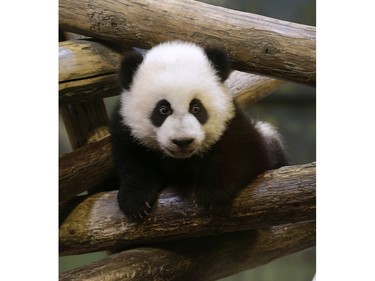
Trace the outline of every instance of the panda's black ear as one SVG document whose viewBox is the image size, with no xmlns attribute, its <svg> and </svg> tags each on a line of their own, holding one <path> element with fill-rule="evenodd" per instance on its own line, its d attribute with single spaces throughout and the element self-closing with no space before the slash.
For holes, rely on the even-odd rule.
<svg viewBox="0 0 375 281">
<path fill-rule="evenodd" d="M 133 80 L 133 77 L 140 64 L 141 64 L 143 60 L 143 56 L 140 52 L 133 50 L 125 54 L 121 62 L 119 72 L 118 74 L 121 85 L 124 89 L 129 90 L 131 84 Z"/>
<path fill-rule="evenodd" d="M 221 82 L 224 82 L 228 77 L 231 71 L 230 66 L 230 62 L 229 58 L 225 52 L 223 50 L 216 48 L 207 47 L 206 49 L 205 47 L 205 52 L 208 58 L 211 62 L 221 80 Z"/>
</svg>

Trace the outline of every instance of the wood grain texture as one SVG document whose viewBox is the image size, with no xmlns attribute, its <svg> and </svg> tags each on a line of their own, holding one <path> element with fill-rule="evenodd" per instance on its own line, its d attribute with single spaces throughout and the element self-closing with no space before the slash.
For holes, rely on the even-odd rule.
<svg viewBox="0 0 375 281">
<path fill-rule="evenodd" d="M 103 1 L 95 0 L 60 0 L 59 5 L 59 19 L 60 29 L 124 44 L 145 48 L 149 48 L 158 43 L 174 39 L 192 41 L 204 46 L 218 47 L 226 50 L 230 55 L 237 70 L 255 73 L 314 86 L 316 82 L 316 27 L 287 22 L 253 14 L 218 7 L 195 1 L 162 0 L 158 1 L 112 0 Z"/>
<path fill-rule="evenodd" d="M 120 210 L 117 203 L 117 191 L 98 193 L 86 199 L 73 210 L 60 227 L 60 255 L 77 254 L 102 250 L 112 250 L 118 247 L 128 247 L 148 243 L 190 237 L 211 235 L 217 233 L 230 232 L 288 223 L 293 223 L 315 219 L 315 163 L 285 167 L 267 172 L 259 177 L 249 186 L 241 191 L 235 199 L 230 209 L 225 211 L 225 215 L 217 215 L 203 210 L 195 205 L 191 199 L 167 191 L 163 192 L 149 218 L 141 223 L 136 223 L 128 219 Z"/>
<path fill-rule="evenodd" d="M 62 82 L 85 78 L 95 77 L 99 75 L 114 73 L 114 69 L 117 69 L 121 57 L 121 53 L 113 48 L 108 44 L 101 43 L 96 41 L 82 40 L 74 40 L 70 41 L 64 41 L 59 43 L 59 82 Z"/>
<path fill-rule="evenodd" d="M 70 153 L 63 155 L 59 160 L 59 202 L 61 203 L 84 191 L 91 189 L 108 179 L 115 176 L 115 174 L 112 162 L 111 147 L 109 136 L 107 136 L 100 140 L 89 144 Z"/>
<path fill-rule="evenodd" d="M 100 128 L 108 128 L 109 124 L 109 119 L 106 110 L 104 102 L 102 99 L 93 99 L 88 101 L 71 104 L 66 104 L 60 105 L 59 110 L 63 119 L 64 123 L 69 139 L 71 145 L 73 149 L 79 148 L 85 145 L 89 140 L 92 135 Z"/>
<path fill-rule="evenodd" d="M 118 95 L 122 89 L 117 81 L 117 71 L 124 49 L 118 45 L 86 40 L 75 40 L 71 41 L 59 42 L 59 101 L 60 105 L 82 102 L 95 99 L 100 99 L 111 96 Z"/>
<path fill-rule="evenodd" d="M 233 71 L 229 77 L 225 82 L 225 85 L 228 87 L 235 98 L 236 102 L 242 107 L 246 107 L 247 105 L 256 103 L 257 102 L 270 94 L 286 83 L 285 80 L 274 79 L 269 77 L 246 73 L 238 71 Z"/>
<path fill-rule="evenodd" d="M 117 73 L 118 67 L 121 57 L 121 47 L 108 46 L 102 43 L 84 40 L 77 40 L 73 41 L 67 41 L 60 43 L 59 59 L 60 63 L 59 74 L 59 105 L 76 103 L 118 95 L 122 92 L 117 79 Z M 237 71 L 233 71 L 225 83 L 235 97 L 238 103 L 244 106 L 250 103 L 254 103 L 278 88 L 287 81 Z"/>
<path fill-rule="evenodd" d="M 67 81 L 59 84 L 59 103 L 60 105 L 77 103 L 84 102 L 96 99 L 100 99 L 113 96 L 119 95 L 121 92 L 121 88 L 118 83 L 117 74 L 104 74 L 96 77 L 84 78 L 84 77 L 80 79 L 71 81 Z M 96 66 L 92 65 L 93 69 Z"/>
<path fill-rule="evenodd" d="M 158 280 L 201 281 L 214 280 L 228 276 L 241 271 L 265 264 L 279 257 L 309 248 L 315 244 L 315 222 L 308 222 L 299 224 L 276 226 L 262 229 L 223 234 L 210 237 L 184 240 L 151 247 L 143 247 L 125 251 L 108 257 L 102 260 L 83 267 L 60 274 L 59 281 L 97 281 Z"/>
</svg>

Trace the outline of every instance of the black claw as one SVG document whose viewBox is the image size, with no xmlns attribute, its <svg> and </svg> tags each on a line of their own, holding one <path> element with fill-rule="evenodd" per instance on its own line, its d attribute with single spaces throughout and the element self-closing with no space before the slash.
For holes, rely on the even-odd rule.
<svg viewBox="0 0 375 281">
<path fill-rule="evenodd" d="M 153 206 L 157 198 L 158 192 L 149 192 L 147 193 L 141 190 L 129 189 L 120 189 L 118 196 L 118 200 L 120 209 L 131 219 L 137 221 L 141 221 L 148 217 L 152 211 Z"/>
</svg>

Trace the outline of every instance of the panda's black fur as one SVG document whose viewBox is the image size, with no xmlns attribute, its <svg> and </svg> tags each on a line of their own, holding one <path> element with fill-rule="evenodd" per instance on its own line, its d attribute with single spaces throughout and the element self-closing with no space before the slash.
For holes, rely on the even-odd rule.
<svg viewBox="0 0 375 281">
<path fill-rule="evenodd" d="M 199 206 L 220 209 L 227 206 L 240 189 L 248 184 L 261 173 L 267 170 L 278 168 L 288 164 L 280 138 L 274 130 L 271 135 L 264 134 L 260 128 L 265 123 L 252 121 L 246 116 L 230 96 L 229 103 L 233 108 L 229 113 L 224 128 L 215 141 L 200 151 L 197 144 L 197 153 L 193 153 L 188 150 L 193 137 L 173 138 L 169 140 L 172 148 L 177 151 L 175 155 L 164 148 L 159 148 L 157 142 L 151 145 L 139 137 L 131 124 L 136 124 L 137 120 L 126 120 L 132 113 L 124 115 L 124 100 L 120 101 L 111 119 L 111 136 L 114 164 L 121 182 L 118 197 L 118 202 L 121 209 L 127 216 L 136 219 L 144 218 L 149 215 L 161 191 L 167 187 L 173 186 L 180 189 L 181 194 L 189 190 Z M 131 92 L 134 83 L 142 84 L 143 81 L 134 82 L 134 78 L 140 68 L 150 67 L 145 63 L 141 54 L 134 51 L 124 57 L 119 72 L 119 79 L 124 90 L 122 96 L 139 94 Z M 140 113 L 143 118 L 142 122 L 148 122 L 151 129 L 145 132 L 157 131 L 174 112 L 173 104 L 169 103 L 168 99 L 179 93 L 167 93 L 155 99 L 154 109 L 149 108 L 147 114 Z M 219 85 L 226 80 L 230 73 L 229 60 L 223 51 L 216 49 L 202 49 L 202 63 L 206 60 L 210 63 L 204 66 L 212 69 L 216 80 Z M 209 122 L 213 109 L 207 108 L 209 99 L 203 101 L 198 97 L 205 98 L 205 93 L 192 98 L 186 105 L 186 111 L 184 116 L 193 116 L 197 121 L 193 125 L 204 127 Z M 159 46 L 161 54 L 164 47 L 173 50 L 185 45 L 201 48 L 189 43 L 179 42 Z M 136 112 L 138 108 L 127 108 Z"/>
</svg>

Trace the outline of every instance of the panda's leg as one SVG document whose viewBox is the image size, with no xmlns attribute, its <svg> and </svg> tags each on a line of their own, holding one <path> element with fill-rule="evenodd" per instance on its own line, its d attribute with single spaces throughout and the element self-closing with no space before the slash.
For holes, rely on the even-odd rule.
<svg viewBox="0 0 375 281">
<path fill-rule="evenodd" d="M 112 116 L 111 123 L 111 133 L 112 155 L 115 167 L 120 180 L 120 186 L 118 194 L 118 201 L 120 209 L 130 218 L 135 219 L 143 219 L 150 213 L 152 208 L 163 185 L 158 167 L 158 163 L 153 154 L 149 153 L 145 148 L 137 143 L 131 135 L 129 128 L 123 125 L 122 121 L 122 117 L 119 111 L 120 105 L 118 103 L 118 108 Z"/>
<path fill-rule="evenodd" d="M 208 165 L 213 168 L 207 168 L 204 173 L 199 178 L 194 187 L 194 199 L 197 205 L 211 212 L 222 214 L 227 213 L 227 209 L 231 206 L 231 202 L 239 190 L 243 185 L 242 179 L 244 176 L 239 170 L 227 163 L 211 162 Z"/>
<path fill-rule="evenodd" d="M 159 194 L 163 187 L 161 179 L 154 172 L 148 171 L 143 168 L 137 171 L 134 170 L 128 171 L 122 174 L 120 188 L 118 194 L 118 201 L 120 209 L 130 218 L 136 220 L 142 220 L 149 215 L 156 201 Z"/>
</svg>

